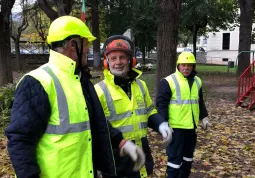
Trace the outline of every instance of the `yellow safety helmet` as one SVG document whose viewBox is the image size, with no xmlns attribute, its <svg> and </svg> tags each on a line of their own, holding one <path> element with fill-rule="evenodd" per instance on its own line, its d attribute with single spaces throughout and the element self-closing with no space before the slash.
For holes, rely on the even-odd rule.
<svg viewBox="0 0 255 178">
<path fill-rule="evenodd" d="M 177 66 L 179 64 L 185 63 L 189 64 L 187 63 L 196 64 L 196 60 L 193 54 L 194 53 L 188 52 L 182 52 L 178 57 L 177 64 L 176 62 Z"/>
<path fill-rule="evenodd" d="M 89 42 L 93 41 L 96 39 L 92 34 L 84 22 L 83 22 L 79 19 L 75 17 L 69 16 L 61 16 L 53 21 L 50 26 L 47 38 L 47 42 L 50 46 L 53 42 L 61 41 L 65 39 L 70 36 L 75 36 L 75 35 L 88 39 Z"/>
</svg>

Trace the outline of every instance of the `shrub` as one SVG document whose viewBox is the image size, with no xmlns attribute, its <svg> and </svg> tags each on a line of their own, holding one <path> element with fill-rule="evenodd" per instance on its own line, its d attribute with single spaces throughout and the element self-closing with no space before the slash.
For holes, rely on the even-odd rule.
<svg viewBox="0 0 255 178">
<path fill-rule="evenodd" d="M 15 84 L 8 84 L 8 85 L 1 87 L 0 88 L 0 133 L 2 133 L 4 129 L 10 121 L 10 112 L 14 98 Z"/>
</svg>

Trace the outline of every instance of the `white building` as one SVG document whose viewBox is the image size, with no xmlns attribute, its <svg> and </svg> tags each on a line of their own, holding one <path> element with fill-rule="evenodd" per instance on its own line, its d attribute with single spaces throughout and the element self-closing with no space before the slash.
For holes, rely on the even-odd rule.
<svg viewBox="0 0 255 178">
<path fill-rule="evenodd" d="M 229 62 L 227 61 L 232 61 L 236 62 L 236 60 L 238 55 L 239 39 L 239 26 L 232 31 L 228 31 L 212 32 L 208 34 L 207 45 L 207 63 L 222 64 L 226 64 Z M 251 44 L 251 50 L 255 50 L 255 44 Z M 255 54 L 251 53 L 251 58 L 255 58 Z M 254 25 L 253 30 L 255 26 L 255 25 Z"/>
</svg>

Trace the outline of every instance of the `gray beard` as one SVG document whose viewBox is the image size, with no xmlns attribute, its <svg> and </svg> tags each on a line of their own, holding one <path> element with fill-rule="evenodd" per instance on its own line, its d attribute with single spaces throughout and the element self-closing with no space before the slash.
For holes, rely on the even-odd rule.
<svg viewBox="0 0 255 178">
<path fill-rule="evenodd" d="M 124 67 L 126 68 L 122 71 L 117 71 L 113 69 L 110 67 L 110 72 L 115 76 L 121 77 L 122 78 L 126 78 L 128 75 L 128 71 L 129 71 L 128 67 Z"/>
</svg>

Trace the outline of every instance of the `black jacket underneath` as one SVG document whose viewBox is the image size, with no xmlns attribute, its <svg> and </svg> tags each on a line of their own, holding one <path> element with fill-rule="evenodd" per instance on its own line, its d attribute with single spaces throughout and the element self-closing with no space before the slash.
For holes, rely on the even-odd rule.
<svg viewBox="0 0 255 178">
<path fill-rule="evenodd" d="M 169 117 L 168 112 L 168 108 L 172 95 L 170 87 L 168 82 L 166 79 L 162 79 L 160 82 L 159 90 L 158 91 L 156 101 L 156 106 L 159 113 L 163 116 L 166 121 L 168 121 Z M 199 110 L 200 108 L 199 119 L 201 120 L 209 115 L 208 114 L 203 98 L 202 86 L 201 89 L 199 91 Z M 187 77 L 190 89 L 191 89 L 192 86 L 194 82 L 194 78 L 196 74 L 196 73 L 194 70 L 189 77 Z M 193 127 L 196 128 L 196 125 Z M 194 121 L 193 123 L 195 123 Z"/>
<path fill-rule="evenodd" d="M 30 76 L 25 76 L 19 84 L 16 90 L 15 97 L 11 113 L 11 121 L 5 131 L 5 133 L 8 138 L 8 150 L 10 158 L 16 174 L 18 178 L 39 178 L 40 170 L 36 160 L 36 150 L 37 144 L 44 133 L 46 129 L 51 112 L 48 96 L 41 84 L 34 78 Z M 100 170 L 109 174 L 114 174 L 115 166 L 114 164 L 111 145 L 118 151 L 119 142 L 123 139 L 121 132 L 116 129 L 112 128 L 108 121 L 106 119 L 100 102 L 98 98 L 93 85 L 89 80 L 87 74 L 83 74 L 81 78 L 81 82 L 84 95 L 87 105 L 90 117 L 92 137 L 92 144 L 93 162 L 95 171 Z"/>
<path fill-rule="evenodd" d="M 115 75 L 114 80 L 115 84 L 121 87 L 123 91 L 127 94 L 127 96 L 131 99 L 132 94 L 131 91 L 131 83 L 137 79 L 135 78 L 139 75 L 133 70 L 132 69 L 129 73 L 129 77 L 127 78 L 116 77 Z M 166 122 L 162 116 L 157 113 L 152 115 L 148 118 L 148 127 L 153 129 L 154 131 L 158 132 L 159 125 L 163 122 Z"/>
<path fill-rule="evenodd" d="M 116 165 L 118 174 L 119 176 L 128 177 L 136 176 L 140 176 L 140 174 L 139 173 L 135 173 L 132 171 L 134 164 L 130 158 L 128 157 L 120 157 L 117 151 L 114 155 L 115 157 Z M 118 77 L 114 76 L 114 81 L 116 85 L 120 86 L 130 99 L 132 95 L 131 90 L 131 83 L 135 81 L 138 74 L 135 71 L 131 70 L 133 71 L 129 72 L 129 77 L 125 79 Z M 145 164 L 146 170 L 148 175 L 151 175 L 153 172 L 153 168 L 154 164 L 149 145 L 147 137 L 143 137 L 142 139 L 141 137 L 142 144 L 142 148 L 146 156 L 146 160 Z M 152 115 L 148 118 L 148 127 L 152 128 L 154 131 L 158 132 L 159 125 L 163 122 L 166 122 L 163 117 L 157 113 Z M 133 142 L 135 143 L 134 139 Z"/>
</svg>

